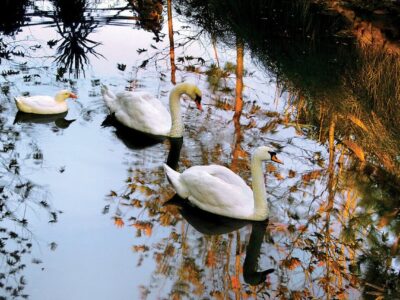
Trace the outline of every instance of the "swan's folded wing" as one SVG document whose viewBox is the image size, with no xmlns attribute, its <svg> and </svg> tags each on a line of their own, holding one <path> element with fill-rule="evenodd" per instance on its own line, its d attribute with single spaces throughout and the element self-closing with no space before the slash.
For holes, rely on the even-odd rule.
<svg viewBox="0 0 400 300">
<path fill-rule="evenodd" d="M 248 193 L 251 198 L 252 196 L 252 191 L 250 188 L 242 178 L 229 169 L 223 166 L 217 165 L 211 165 L 207 166 L 200 166 L 207 172 L 211 175 L 219 178 L 227 183 L 240 187 L 240 188 L 243 192 Z"/>
<path fill-rule="evenodd" d="M 121 106 L 116 110 L 115 114 L 118 120 L 127 126 L 134 128 L 141 131 L 153 134 L 165 135 L 169 134 L 171 126 L 171 118 L 169 113 L 159 100 L 147 93 L 135 92 L 137 93 L 121 93 L 117 94 Z"/>
<path fill-rule="evenodd" d="M 232 174 L 238 176 L 233 173 L 228 175 L 222 170 L 213 174 L 209 172 L 210 166 L 205 166 L 203 167 L 193 167 L 182 173 L 181 180 L 190 193 L 189 200 L 201 209 L 217 214 L 237 218 L 243 218 L 246 216 L 251 216 L 254 211 L 254 203 L 253 194 L 250 187 L 237 184 L 238 180 L 233 179 Z"/>
<path fill-rule="evenodd" d="M 26 105 L 33 107 L 53 107 L 56 103 L 53 97 L 47 96 L 33 96 L 31 97 L 16 97 L 16 100 L 21 102 L 25 104 Z"/>
</svg>

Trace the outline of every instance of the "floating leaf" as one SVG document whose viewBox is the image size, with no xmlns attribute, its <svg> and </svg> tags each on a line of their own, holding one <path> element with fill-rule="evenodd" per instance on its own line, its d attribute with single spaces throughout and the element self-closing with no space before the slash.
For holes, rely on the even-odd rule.
<svg viewBox="0 0 400 300">
<path fill-rule="evenodd" d="M 133 199 L 131 202 L 131 204 L 133 207 L 140 208 L 142 207 L 142 205 L 141 201 L 137 199 Z"/>
<path fill-rule="evenodd" d="M 109 195 L 107 196 L 113 197 L 117 196 L 117 193 L 115 191 L 111 191 Z"/>
<path fill-rule="evenodd" d="M 269 163 L 269 165 L 268 163 L 266 169 L 268 173 L 272 173 L 276 171 L 277 171 L 276 165 L 275 167 L 274 165 Z"/>
<path fill-rule="evenodd" d="M 279 172 L 275 172 L 274 175 L 277 180 L 283 180 L 284 178 Z"/>
<path fill-rule="evenodd" d="M 321 175 L 322 170 L 315 170 L 313 171 L 312 171 L 303 175 L 302 174 L 302 178 L 303 182 L 307 182 L 307 183 L 311 181 L 312 180 L 318 179 Z"/>
<path fill-rule="evenodd" d="M 145 245 L 136 245 L 132 247 L 132 250 L 135 252 L 147 252 L 149 249 L 149 247 Z"/>
<path fill-rule="evenodd" d="M 149 222 L 143 222 L 139 221 L 131 225 L 136 228 L 137 228 L 139 232 L 144 231 L 145 235 L 147 236 L 151 236 L 152 232 L 152 227 L 153 225 Z"/>
<path fill-rule="evenodd" d="M 282 262 L 283 266 L 289 269 L 289 270 L 293 270 L 300 266 L 301 265 L 301 261 L 298 258 L 294 257 L 290 257 L 292 258 L 288 258 Z"/>
<path fill-rule="evenodd" d="M 138 54 L 140 54 L 147 51 L 148 50 L 144 48 L 140 48 L 136 50 Z"/>
<path fill-rule="evenodd" d="M 116 227 L 121 228 L 123 227 L 125 223 L 124 222 L 121 217 L 114 217 L 114 223 Z"/>
</svg>

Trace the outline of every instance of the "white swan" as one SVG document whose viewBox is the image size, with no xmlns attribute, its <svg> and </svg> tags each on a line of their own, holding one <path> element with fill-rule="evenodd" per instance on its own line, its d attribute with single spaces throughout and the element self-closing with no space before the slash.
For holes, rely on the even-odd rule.
<svg viewBox="0 0 400 300">
<path fill-rule="evenodd" d="M 28 97 L 20 96 L 14 98 L 18 110 L 26 113 L 43 114 L 58 114 L 66 112 L 69 109 L 65 100 L 68 98 L 78 98 L 75 94 L 67 90 L 62 90 L 57 93 L 55 97 L 41 95 Z"/>
<path fill-rule="evenodd" d="M 121 92 L 114 95 L 106 86 L 102 85 L 102 95 L 110 111 L 115 114 L 115 118 L 121 123 L 126 126 L 145 133 L 158 136 L 183 137 L 183 125 L 180 108 L 180 98 L 182 94 L 186 94 L 196 102 L 197 107 L 201 110 L 201 92 L 196 85 L 188 83 L 182 83 L 177 85 L 171 90 L 169 98 L 169 104 L 171 113 L 169 113 L 162 103 L 152 95 L 146 92 Z"/>
<path fill-rule="evenodd" d="M 262 161 L 269 160 L 282 163 L 276 156 L 276 153 L 266 146 L 263 146 L 256 149 L 253 154 L 251 162 L 252 184 L 253 190 L 247 185 L 243 179 L 229 169 L 225 167 L 217 165 L 199 166 L 194 166 L 186 170 L 181 174 L 173 170 L 164 163 L 164 167 L 167 177 L 179 196 L 190 201 L 194 205 L 206 211 L 216 214 L 233 218 L 259 221 L 264 220 L 268 217 L 269 211 L 266 199 L 266 192 L 262 166 Z"/>
</svg>

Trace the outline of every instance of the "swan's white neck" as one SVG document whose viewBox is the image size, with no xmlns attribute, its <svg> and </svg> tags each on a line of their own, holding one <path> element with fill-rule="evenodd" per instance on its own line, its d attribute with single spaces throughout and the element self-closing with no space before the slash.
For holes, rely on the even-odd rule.
<svg viewBox="0 0 400 300">
<path fill-rule="evenodd" d="M 183 130 L 184 128 L 181 114 L 180 99 L 181 95 L 185 93 L 184 85 L 183 87 L 181 83 L 181 85 L 177 85 L 174 89 L 171 90 L 169 98 L 169 102 L 171 115 L 171 122 L 172 120 L 171 130 L 169 136 L 172 137 L 182 137 L 183 135 Z"/>
<path fill-rule="evenodd" d="M 266 192 L 265 183 L 262 166 L 262 159 L 258 156 L 256 152 L 253 156 L 251 162 L 252 185 L 254 200 L 254 211 L 253 220 L 265 220 L 269 213 L 269 211 L 266 199 Z"/>
</svg>

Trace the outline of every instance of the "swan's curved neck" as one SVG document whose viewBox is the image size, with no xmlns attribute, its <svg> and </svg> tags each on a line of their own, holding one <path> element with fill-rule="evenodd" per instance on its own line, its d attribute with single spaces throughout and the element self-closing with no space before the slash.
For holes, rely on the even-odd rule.
<svg viewBox="0 0 400 300">
<path fill-rule="evenodd" d="M 183 125 L 181 113 L 180 102 L 180 98 L 183 93 L 184 93 L 181 88 L 177 87 L 175 87 L 170 93 L 169 100 L 169 104 L 170 108 L 172 125 L 171 126 L 170 137 L 182 137 L 183 135 Z"/>
<path fill-rule="evenodd" d="M 267 203 L 266 198 L 266 192 L 265 183 L 262 166 L 262 161 L 256 153 L 252 158 L 251 163 L 252 185 L 254 200 L 254 213 L 253 220 L 263 220 L 267 217 L 269 212 Z"/>
</svg>

